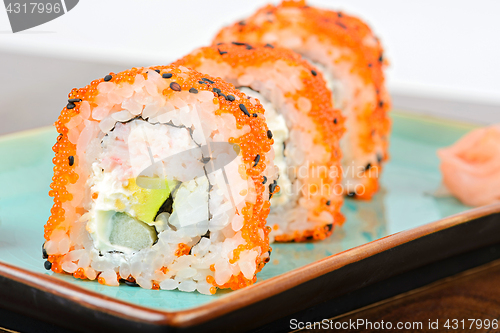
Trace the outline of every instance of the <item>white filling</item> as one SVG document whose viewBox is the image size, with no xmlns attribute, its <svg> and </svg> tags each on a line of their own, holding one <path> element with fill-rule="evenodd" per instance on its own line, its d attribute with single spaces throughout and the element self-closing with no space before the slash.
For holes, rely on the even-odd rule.
<svg viewBox="0 0 500 333">
<path fill-rule="evenodd" d="M 279 168 L 279 177 L 277 182 L 280 187 L 280 191 L 271 197 L 271 206 L 274 207 L 284 205 L 289 202 L 292 192 L 292 184 L 288 176 L 286 158 L 285 145 L 289 137 L 289 131 L 283 116 L 277 112 L 273 104 L 259 93 L 252 89 L 245 87 L 238 88 L 248 96 L 258 99 L 264 107 L 267 124 L 273 135 L 274 142 L 273 146 L 275 154 L 274 164 Z"/>
<path fill-rule="evenodd" d="M 174 206 L 174 210 L 170 218 L 169 222 L 178 229 L 186 227 L 197 223 L 201 221 L 208 221 L 209 217 L 208 205 L 209 197 L 209 185 L 207 177 L 203 176 L 188 182 L 184 182 L 176 192 L 175 195 Z"/>
<path fill-rule="evenodd" d="M 209 183 L 203 168 L 201 151 L 192 139 L 187 129 L 158 124 L 154 125 L 141 120 L 134 120 L 127 124 L 117 123 L 115 130 L 103 138 L 101 156 L 98 162 L 93 162 L 93 171 L 89 179 L 92 193 L 99 195 L 93 200 L 90 212 L 91 218 L 87 225 L 87 229 L 94 241 L 94 246 L 101 251 L 116 251 L 131 253 L 152 246 L 157 238 L 157 233 L 172 228 L 177 230 L 191 227 L 196 224 L 205 224 L 205 228 L 196 228 L 185 232 L 191 236 L 200 236 L 207 232 L 209 213 L 208 205 L 209 199 Z M 148 209 L 154 210 L 148 213 L 154 217 L 170 191 L 173 198 L 172 214 L 163 213 L 153 221 L 141 221 L 142 215 L 138 210 L 145 205 L 145 197 L 139 193 L 158 193 L 161 188 L 148 191 L 151 187 L 144 189 L 139 181 L 144 174 L 157 180 L 167 179 L 168 192 L 161 192 L 164 196 Z M 138 182 L 137 186 L 130 186 L 130 182 Z M 194 174 L 199 176 L 192 180 Z"/>
</svg>

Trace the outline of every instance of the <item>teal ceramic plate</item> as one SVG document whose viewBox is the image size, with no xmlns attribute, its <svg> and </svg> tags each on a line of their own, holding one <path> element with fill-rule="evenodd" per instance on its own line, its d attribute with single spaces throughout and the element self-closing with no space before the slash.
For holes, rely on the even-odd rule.
<svg viewBox="0 0 500 333">
<path fill-rule="evenodd" d="M 321 242 L 297 244 L 274 244 L 271 260 L 258 275 L 258 283 L 252 288 L 283 277 L 292 276 L 294 272 L 307 270 L 312 264 L 362 245 L 402 231 L 409 230 L 470 209 L 453 198 L 438 198 L 433 195 L 441 180 L 436 150 L 454 142 L 475 126 L 394 112 L 390 152 L 391 159 L 383 171 L 381 191 L 369 202 L 346 200 L 343 210 L 347 220 L 342 228 L 336 229 L 333 236 Z M 199 309 L 204 309 L 238 299 L 237 295 L 243 291 L 219 291 L 213 296 L 175 291 L 157 291 L 125 286 L 115 287 L 103 286 L 94 281 L 84 281 L 46 271 L 43 266 L 44 261 L 41 256 L 41 246 L 43 242 L 43 226 L 49 216 L 52 201 L 48 194 L 52 173 L 52 146 L 57 135 L 51 127 L 6 136 L 0 139 L 0 261 L 27 272 L 39 274 L 45 276 L 43 281 L 50 281 L 81 293 L 79 297 L 85 298 L 85 295 L 101 296 L 111 301 L 124 301 L 116 303 L 138 306 L 153 313 L 194 313 Z M 203 321 L 193 319 L 191 323 L 198 323 Z M 175 326 L 174 321 L 164 323 Z M 185 321 L 181 326 L 190 324 Z"/>
</svg>

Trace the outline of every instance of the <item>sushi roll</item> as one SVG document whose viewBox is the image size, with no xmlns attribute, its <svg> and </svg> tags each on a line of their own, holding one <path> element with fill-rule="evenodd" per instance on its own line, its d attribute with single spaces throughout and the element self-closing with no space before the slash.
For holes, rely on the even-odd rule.
<svg viewBox="0 0 500 333">
<path fill-rule="evenodd" d="M 386 62 L 380 42 L 367 25 L 359 19 L 340 12 L 315 8 L 307 5 L 305 1 L 283 1 L 279 6 L 268 5 L 244 20 L 222 29 L 214 39 L 214 43 L 235 41 L 253 43 L 267 43 L 292 49 L 310 61 L 323 74 L 334 97 L 335 104 L 346 118 L 346 133 L 341 143 L 343 154 L 343 181 L 345 195 L 361 199 L 369 199 L 378 190 L 378 181 L 383 163 L 388 157 L 388 144 L 390 125 L 388 114 L 390 107 L 390 98 L 384 83 L 384 69 Z"/>
<path fill-rule="evenodd" d="M 246 94 L 253 105 L 263 105 L 266 111 L 265 116 L 270 130 L 266 135 L 272 140 L 275 154 L 275 163 L 279 169 L 279 177 L 277 182 L 263 176 L 262 183 L 272 191 L 278 184 L 280 191 L 271 198 L 271 212 L 268 218 L 268 225 L 272 228 L 271 241 L 301 241 L 323 239 L 331 234 L 333 227 L 341 225 L 344 220 L 340 210 L 343 201 L 341 181 L 340 152 L 339 142 L 344 130 L 344 120 L 339 110 L 334 109 L 331 95 L 321 74 L 298 54 L 290 50 L 268 45 L 256 45 L 235 42 L 197 49 L 175 63 L 217 76 L 233 84 Z"/>
<path fill-rule="evenodd" d="M 239 289 L 256 281 L 256 275 L 270 258 L 269 231 L 265 221 L 271 208 L 269 200 L 277 189 L 261 183 L 264 177 L 273 183 L 277 176 L 277 168 L 273 163 L 274 154 L 263 114 L 264 110 L 260 104 L 255 104 L 230 84 L 183 67 L 168 66 L 164 67 L 136 68 L 116 74 L 112 73 L 80 89 L 72 89 L 68 101 L 55 125 L 59 134 L 54 148 L 54 174 L 49 194 L 55 200 L 45 227 L 45 242 L 43 248 L 46 268 L 58 273 L 65 272 L 81 279 L 97 280 L 102 284 L 117 286 L 120 282 L 145 288 L 190 291 L 212 294 L 219 288 Z"/>
</svg>

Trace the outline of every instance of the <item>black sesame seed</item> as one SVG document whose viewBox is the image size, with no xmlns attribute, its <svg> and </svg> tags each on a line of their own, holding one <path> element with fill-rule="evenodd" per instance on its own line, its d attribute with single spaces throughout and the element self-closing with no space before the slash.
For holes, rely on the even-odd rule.
<svg viewBox="0 0 500 333">
<path fill-rule="evenodd" d="M 226 98 L 226 95 L 222 93 L 220 89 L 218 88 L 213 88 L 212 91 L 216 93 L 217 93 L 218 96 L 224 96 L 222 97 Z"/>
<path fill-rule="evenodd" d="M 238 24 L 242 26 L 246 25 L 246 22 L 244 21 L 239 21 Z"/>
<path fill-rule="evenodd" d="M 249 117 L 250 117 L 250 114 L 247 109 L 245 105 L 243 104 L 239 104 L 239 107 L 242 112 Z"/>
<path fill-rule="evenodd" d="M 136 282 L 132 282 L 124 279 L 123 282 L 127 285 L 133 287 L 139 287 L 139 286 Z"/>
<path fill-rule="evenodd" d="M 233 100 L 234 102 L 235 98 L 233 95 L 227 95 L 226 98 L 227 100 L 232 102 Z"/>
<path fill-rule="evenodd" d="M 334 118 L 333 123 L 335 124 L 339 123 L 338 122 L 337 118 Z"/>
<path fill-rule="evenodd" d="M 71 109 L 75 108 L 76 105 L 72 103 L 68 103 L 66 107 L 67 109 Z"/>
<path fill-rule="evenodd" d="M 209 83 L 214 84 L 214 81 L 211 80 L 207 78 L 202 78 L 202 80 Z"/>
<path fill-rule="evenodd" d="M 229 53 L 226 51 L 221 51 L 219 48 L 218 50 L 219 54 L 222 55 Z"/>
<path fill-rule="evenodd" d="M 265 176 L 263 176 L 263 180 L 264 179 L 262 183 L 262 184 L 266 184 L 267 180 L 267 177 Z"/>
<path fill-rule="evenodd" d="M 258 117 L 258 114 L 257 113 L 253 113 L 252 116 L 254 117 Z"/>
<path fill-rule="evenodd" d="M 68 99 L 69 104 L 70 103 L 75 103 L 80 102 L 83 100 L 76 98 L 72 98 L 74 99 Z"/>
<path fill-rule="evenodd" d="M 45 244 L 44 242 L 42 245 L 42 257 L 43 259 L 47 259 L 48 257 L 48 255 L 46 251 L 44 246 Z"/>
<path fill-rule="evenodd" d="M 207 82 L 203 81 L 198 81 L 199 84 L 207 84 Z"/>
<path fill-rule="evenodd" d="M 108 75 L 110 74 L 107 75 L 104 77 L 104 81 L 107 82 L 111 80 L 112 79 L 112 75 Z"/>
<path fill-rule="evenodd" d="M 233 42 L 231 43 L 238 46 L 242 46 L 247 44 L 246 43 L 238 42 Z"/>
<path fill-rule="evenodd" d="M 159 71 L 161 70 L 157 69 L 154 71 L 157 72 L 159 74 L 161 72 Z"/>
<path fill-rule="evenodd" d="M 333 224 L 328 224 L 325 226 L 329 232 L 330 231 L 333 229 Z"/>
<path fill-rule="evenodd" d="M 273 135 L 271 130 L 269 130 L 268 129 L 267 134 L 268 139 L 272 139 Z"/>
<path fill-rule="evenodd" d="M 220 42 L 215 45 L 219 46 L 225 44 L 222 42 Z"/>
<path fill-rule="evenodd" d="M 330 206 L 331 205 L 331 201 L 329 199 L 326 203 L 327 206 Z"/>
<path fill-rule="evenodd" d="M 378 59 L 379 62 L 383 62 L 383 54 L 381 54 Z"/>
<path fill-rule="evenodd" d="M 365 171 L 369 170 L 372 166 L 371 163 L 368 163 L 365 167 Z"/>
<path fill-rule="evenodd" d="M 346 195 L 349 197 L 353 197 L 357 194 L 354 192 L 350 192 Z"/>
<path fill-rule="evenodd" d="M 264 47 L 273 48 L 275 47 L 271 44 L 267 43 Z"/>
<path fill-rule="evenodd" d="M 384 106 L 384 102 L 383 101 L 379 101 L 379 107 L 383 108 L 382 107 Z"/>
<path fill-rule="evenodd" d="M 373 66 L 372 63 L 369 63 L 368 66 L 369 67 L 371 68 Z"/>
<path fill-rule="evenodd" d="M 314 239 L 313 236 L 307 236 L 306 239 L 308 241 L 310 241 Z"/>
<path fill-rule="evenodd" d="M 162 73 L 162 78 L 167 79 L 172 77 L 174 75 L 171 73 L 164 73 L 163 75 Z"/>
<path fill-rule="evenodd" d="M 344 29 L 348 29 L 347 28 L 343 23 L 337 21 L 337 22 L 334 23 Z"/>
<path fill-rule="evenodd" d="M 247 50 L 250 50 L 254 48 L 249 44 L 247 44 L 246 47 Z"/>
<path fill-rule="evenodd" d="M 190 93 L 197 94 L 198 92 L 198 90 L 194 88 L 190 88 L 189 91 Z"/>
<path fill-rule="evenodd" d="M 48 261 L 45 261 L 44 266 L 45 269 L 47 270 L 51 270 L 52 266 L 52 263 Z"/>
<path fill-rule="evenodd" d="M 381 163 L 383 160 L 383 156 L 381 154 L 377 154 L 377 159 L 378 163 Z"/>
<path fill-rule="evenodd" d="M 74 156 L 69 156 L 68 158 L 69 162 L 69 166 L 73 166 L 74 164 Z"/>
<path fill-rule="evenodd" d="M 338 12 L 337 15 L 339 18 L 344 16 L 343 15 L 341 12 L 340 12 Z"/>
<path fill-rule="evenodd" d="M 257 154 L 254 160 L 255 164 L 254 162 L 254 167 L 257 166 L 260 160 L 260 156 L 261 155 Z"/>
<path fill-rule="evenodd" d="M 317 72 L 315 70 L 311 70 L 311 72 L 313 76 L 317 76 Z"/>
<path fill-rule="evenodd" d="M 181 86 L 176 82 L 171 82 L 170 84 L 170 88 L 175 91 L 181 91 Z"/>
<path fill-rule="evenodd" d="M 269 185 L 269 190 L 270 194 L 273 194 L 275 189 L 276 189 L 277 185 L 276 181 L 273 182 L 273 183 Z"/>
</svg>

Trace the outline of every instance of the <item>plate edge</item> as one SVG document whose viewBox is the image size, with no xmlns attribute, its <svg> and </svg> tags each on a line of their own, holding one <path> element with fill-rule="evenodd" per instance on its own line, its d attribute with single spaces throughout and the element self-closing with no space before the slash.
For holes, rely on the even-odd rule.
<svg viewBox="0 0 500 333">
<path fill-rule="evenodd" d="M 133 304 L 96 293 L 55 278 L 0 262 L 0 275 L 12 280 L 29 286 L 73 302 L 77 301 L 81 305 L 97 311 L 129 320 L 156 325 L 165 325 L 177 327 L 185 327 L 194 326 L 278 294 L 332 271 L 433 233 L 449 228 L 486 216 L 500 212 L 500 203 L 469 210 L 415 228 L 390 235 L 342 252 L 337 253 L 315 262 L 250 286 L 225 296 L 212 302 L 195 308 L 177 311 L 166 311 Z"/>
</svg>

